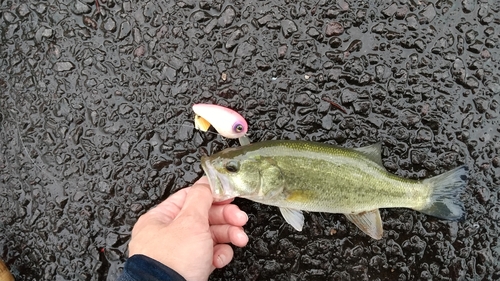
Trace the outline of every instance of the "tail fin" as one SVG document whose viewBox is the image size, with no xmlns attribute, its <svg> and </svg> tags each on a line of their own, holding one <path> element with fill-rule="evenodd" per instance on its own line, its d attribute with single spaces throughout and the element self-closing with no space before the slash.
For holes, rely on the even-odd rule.
<svg viewBox="0 0 500 281">
<path fill-rule="evenodd" d="M 424 184 L 429 185 L 432 190 L 432 194 L 430 196 L 429 204 L 419 211 L 426 214 L 443 219 L 452 220 L 460 220 L 465 214 L 463 202 L 461 202 L 459 197 L 461 192 L 465 189 L 467 182 L 468 167 L 463 165 L 445 173 L 423 181 Z"/>
</svg>

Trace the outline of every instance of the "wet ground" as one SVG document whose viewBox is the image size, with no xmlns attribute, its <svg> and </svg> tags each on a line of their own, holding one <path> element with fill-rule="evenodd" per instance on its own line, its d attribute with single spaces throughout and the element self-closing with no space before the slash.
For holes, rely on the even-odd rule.
<svg viewBox="0 0 500 281">
<path fill-rule="evenodd" d="M 201 102 L 231 106 L 249 120 L 252 142 L 273 139 L 301 139 L 357 147 L 381 141 L 383 148 L 383 161 L 388 170 L 406 178 L 422 178 L 433 176 L 465 163 L 470 169 L 470 181 L 462 197 L 468 212 L 463 222 L 446 222 L 406 209 L 382 210 L 385 232 L 380 242 L 367 237 L 341 215 L 313 213 L 306 214 L 306 225 L 301 233 L 286 224 L 276 208 L 237 199 L 237 204 L 251 216 L 246 230 L 250 237 L 249 247 L 237 249 L 232 264 L 214 273 L 210 280 L 500 280 L 500 116 L 500 2 L 495 0 L 429 1 L 322 1 L 205 1 L 30 0 L 0 2 L 0 254 L 18 280 L 114 280 L 123 265 L 130 231 L 137 218 L 171 193 L 201 178 L 200 148 L 211 154 L 238 143 L 194 130 L 190 105 Z M 341 104 L 346 114 L 322 98 Z"/>
</svg>

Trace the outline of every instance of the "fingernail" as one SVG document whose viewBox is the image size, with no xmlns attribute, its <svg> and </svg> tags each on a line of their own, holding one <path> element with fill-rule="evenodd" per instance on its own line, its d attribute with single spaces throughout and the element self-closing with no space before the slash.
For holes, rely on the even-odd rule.
<svg viewBox="0 0 500 281">
<path fill-rule="evenodd" d="M 240 211 L 238 215 L 240 219 L 245 219 L 245 222 L 247 222 L 249 218 L 248 217 L 248 216 L 245 212 L 241 211 Z"/>
<path fill-rule="evenodd" d="M 237 234 L 237 239 L 239 240 L 239 244 L 238 242 L 237 246 L 241 247 L 245 246 L 248 242 L 248 236 L 243 232 Z"/>
<path fill-rule="evenodd" d="M 247 235 L 243 232 L 241 232 L 237 234 L 238 238 L 241 240 L 248 238 L 247 237 Z"/>
<path fill-rule="evenodd" d="M 218 262 L 220 267 L 223 267 L 225 264 L 225 256 L 223 255 L 218 255 Z"/>
</svg>

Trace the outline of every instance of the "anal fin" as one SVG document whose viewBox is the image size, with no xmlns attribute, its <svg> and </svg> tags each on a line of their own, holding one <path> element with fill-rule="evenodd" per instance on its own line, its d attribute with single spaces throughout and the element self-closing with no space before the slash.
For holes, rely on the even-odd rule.
<svg viewBox="0 0 500 281">
<path fill-rule="evenodd" d="M 346 217 L 352 222 L 361 230 L 366 234 L 373 238 L 378 240 L 382 238 L 383 233 L 383 229 L 381 217 L 378 209 L 373 210 L 355 214 L 345 214 Z"/>
</svg>

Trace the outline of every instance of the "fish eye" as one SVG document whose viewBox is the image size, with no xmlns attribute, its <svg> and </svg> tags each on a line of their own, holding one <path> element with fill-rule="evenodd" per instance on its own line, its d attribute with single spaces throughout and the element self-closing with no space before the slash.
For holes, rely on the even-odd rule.
<svg viewBox="0 0 500 281">
<path fill-rule="evenodd" d="M 233 173 L 238 172 L 239 170 L 239 163 L 236 161 L 230 161 L 226 163 L 225 167 L 228 172 Z"/>
<path fill-rule="evenodd" d="M 233 127 L 234 131 L 238 133 L 242 132 L 244 130 L 244 126 L 242 124 L 238 123 L 236 123 Z"/>
</svg>

